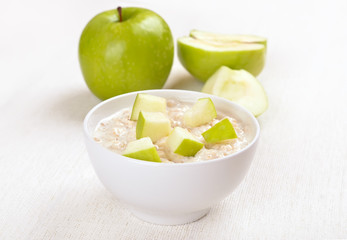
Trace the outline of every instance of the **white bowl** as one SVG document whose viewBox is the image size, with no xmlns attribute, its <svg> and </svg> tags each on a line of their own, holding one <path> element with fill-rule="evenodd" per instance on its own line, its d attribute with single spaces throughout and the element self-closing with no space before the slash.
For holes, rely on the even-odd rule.
<svg viewBox="0 0 347 240">
<path fill-rule="evenodd" d="M 231 155 L 221 158 L 202 162 L 167 164 L 144 161 L 128 158 L 115 153 L 103 147 L 92 139 L 92 134 L 99 121 L 126 107 L 131 107 L 138 92 L 134 92 L 114 97 L 103 102 L 94 107 L 87 115 L 84 121 L 84 129 L 86 146 L 91 161 L 97 175 L 106 188 L 115 195 L 117 199 L 127 205 L 135 216 L 148 222 L 165 225 L 174 225 L 183 224 L 197 220 L 207 214 L 210 208 L 230 194 L 240 183 L 247 173 L 255 153 L 260 131 L 259 124 L 252 114 L 242 107 L 230 101 L 214 96 L 197 92 L 181 90 L 147 90 L 142 92 L 167 98 L 176 98 L 184 102 L 193 102 L 202 97 L 210 97 L 213 101 L 217 110 L 235 117 L 243 122 L 250 143 L 247 147 Z"/>
</svg>

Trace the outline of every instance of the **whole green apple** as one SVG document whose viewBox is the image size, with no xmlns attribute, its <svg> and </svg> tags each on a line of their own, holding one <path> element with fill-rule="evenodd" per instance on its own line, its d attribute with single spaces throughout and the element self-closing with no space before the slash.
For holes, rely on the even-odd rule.
<svg viewBox="0 0 347 240">
<path fill-rule="evenodd" d="M 79 47 L 79 60 L 83 76 L 90 90 L 99 98 L 103 100 L 121 94 L 133 91 L 151 89 L 162 88 L 166 81 L 170 72 L 172 66 L 174 53 L 174 45 L 172 35 L 168 25 L 159 15 L 147 9 L 131 7 L 123 9 L 119 7 L 118 9 L 103 12 L 94 17 L 85 27 L 80 38 Z"/>
</svg>

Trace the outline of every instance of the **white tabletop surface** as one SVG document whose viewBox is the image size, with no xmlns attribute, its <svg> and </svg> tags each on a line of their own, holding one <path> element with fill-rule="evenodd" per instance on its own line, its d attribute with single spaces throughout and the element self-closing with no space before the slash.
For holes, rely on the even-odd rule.
<svg viewBox="0 0 347 240">
<path fill-rule="evenodd" d="M 347 1 L 278 1 L 272 0 L 246 1 L 176 1 L 51 1 L 36 0 L 32 1 L 0 1 L 0 8 L 0 147 L 0 239 L 210 239 L 347 239 L 347 5 Z M 86 23 L 97 13 L 119 6 L 143 6 L 158 12 L 169 24 L 175 38 L 188 34 L 191 28 L 226 33 L 251 33 L 268 37 L 268 50 L 266 67 L 259 78 L 267 92 L 270 104 L 268 110 L 258 119 L 262 129 L 260 142 L 255 159 L 247 176 L 237 190 L 213 208 L 206 217 L 194 223 L 178 226 L 159 226 L 143 222 L 135 217 L 101 185 L 90 164 L 83 141 L 82 122 L 87 112 L 100 101 L 87 89 L 80 71 L 77 53 L 79 36 Z M 175 63 L 166 87 L 200 90 L 202 85 L 185 71 L 176 58 Z"/>
</svg>

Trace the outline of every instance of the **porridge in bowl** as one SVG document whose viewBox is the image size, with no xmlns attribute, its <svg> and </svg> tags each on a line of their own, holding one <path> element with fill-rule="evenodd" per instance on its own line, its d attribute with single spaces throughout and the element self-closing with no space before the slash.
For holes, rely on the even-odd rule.
<svg viewBox="0 0 347 240">
<path fill-rule="evenodd" d="M 83 125 L 86 147 L 93 168 L 96 174 L 105 187 L 137 217 L 152 223 L 168 225 L 184 224 L 201 218 L 208 213 L 209 209 L 230 194 L 244 179 L 254 158 L 259 140 L 260 128 L 258 122 L 252 114 L 241 106 L 217 96 L 209 95 L 194 91 L 162 89 L 129 93 L 109 99 L 97 105 L 87 114 Z M 122 146 L 120 150 L 114 150 L 104 147 L 102 143 L 94 140 L 96 130 L 102 122 L 106 123 L 110 119 L 121 115 L 128 107 L 127 122 L 133 121 L 133 134 L 130 140 L 126 140 L 126 146 Z M 224 141 L 236 141 L 235 135 L 223 121 L 231 122 L 225 116 L 235 119 L 234 129 L 238 137 L 238 142 L 245 136 L 248 142 L 246 146 L 237 152 L 214 160 L 201 159 L 196 162 L 189 162 L 211 146 L 224 143 L 219 139 L 232 138 Z M 169 108 L 174 107 L 175 101 L 171 107 L 171 100 L 176 101 L 186 111 L 179 117 L 184 125 L 180 129 L 169 119 L 169 135 L 162 137 L 166 145 L 164 151 L 170 150 L 170 154 L 176 153 L 181 162 L 188 159 L 188 163 L 178 163 L 164 159 L 160 160 L 157 143 L 161 140 L 152 142 L 152 137 L 161 137 L 158 135 L 153 135 L 145 129 L 147 125 L 156 134 L 159 128 L 167 135 L 167 123 Z M 133 104 L 137 94 L 151 94 L 165 99 L 164 107 L 155 108 L 156 114 L 150 115 L 144 106 L 153 106 L 153 104 Z M 199 136 L 192 136 L 191 129 L 204 126 L 200 120 L 218 121 Z M 200 101 L 201 98 L 209 98 L 217 110 L 217 116 L 208 104 L 202 108 L 209 110 L 199 112 L 200 108 L 194 108 L 197 102 L 206 103 L 210 101 Z M 162 163 L 132 159 L 128 156 L 132 154 L 135 159 L 136 152 L 137 157 L 157 153 L 159 158 L 153 157 L 151 161 L 159 159 Z M 192 146 L 188 149 L 199 150 L 194 154 L 179 147 L 177 145 Z M 237 129 L 239 125 L 243 132 L 241 136 Z M 111 135 L 111 143 L 115 143 L 115 137 Z M 202 124 L 196 127 L 189 127 L 185 124 L 191 125 Z M 139 114 L 137 114 L 138 105 L 142 105 Z M 221 126 L 230 130 L 219 131 Z M 197 116 L 192 119 L 200 121 L 191 121 L 190 115 Z M 108 126 L 112 134 L 115 127 Z M 220 132 L 214 136 L 213 132 Z M 157 121 L 152 121 L 154 116 Z M 137 117 L 139 120 L 131 120 Z M 184 141 L 177 136 L 183 137 Z M 191 154 L 195 156 L 185 156 Z"/>
<path fill-rule="evenodd" d="M 220 112 L 216 112 L 212 101 L 208 98 L 199 99 L 197 103 L 193 104 L 187 103 L 174 98 L 164 98 L 143 94 L 139 94 L 136 99 L 133 108 L 125 108 L 100 121 L 96 128 L 93 136 L 94 140 L 106 148 L 116 153 L 135 158 L 150 161 L 154 161 L 168 163 L 183 163 L 204 161 L 223 157 L 239 151 L 248 145 L 248 141 L 245 135 L 245 130 L 243 124 L 232 116 L 227 116 Z M 136 155 L 125 155 L 129 147 L 137 150 Z M 155 155 L 154 160 L 145 158 L 153 153 Z M 147 149 L 143 144 L 149 144 Z M 151 153 L 146 150 L 151 148 Z M 151 141 L 146 138 L 150 137 Z"/>
</svg>

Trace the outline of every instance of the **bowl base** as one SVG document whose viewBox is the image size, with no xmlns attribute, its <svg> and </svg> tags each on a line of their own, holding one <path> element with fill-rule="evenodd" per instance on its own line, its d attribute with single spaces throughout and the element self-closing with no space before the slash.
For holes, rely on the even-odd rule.
<svg viewBox="0 0 347 240">
<path fill-rule="evenodd" d="M 155 224 L 162 225 L 179 225 L 193 222 L 198 220 L 204 217 L 208 213 L 210 209 L 206 209 L 199 211 L 189 213 L 179 214 L 160 214 L 144 212 L 140 210 L 131 209 L 131 212 L 138 218 L 144 221 Z"/>
</svg>

